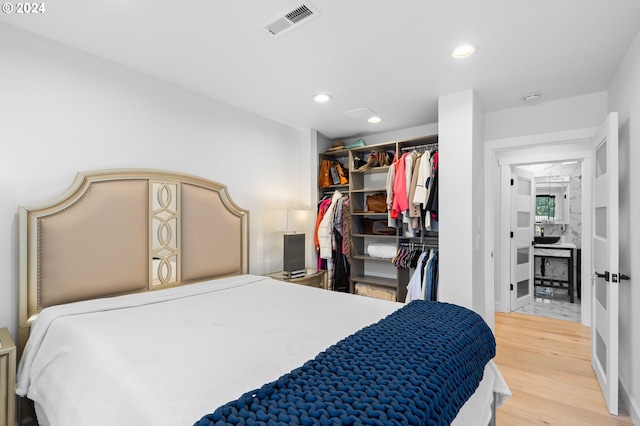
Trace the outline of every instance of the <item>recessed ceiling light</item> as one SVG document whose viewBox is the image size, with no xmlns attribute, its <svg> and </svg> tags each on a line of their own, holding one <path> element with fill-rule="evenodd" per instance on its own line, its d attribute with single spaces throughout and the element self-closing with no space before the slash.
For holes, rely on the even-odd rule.
<svg viewBox="0 0 640 426">
<path fill-rule="evenodd" d="M 368 122 L 374 124 L 380 123 L 383 120 L 378 116 L 373 116 L 369 118 L 368 117 Z"/>
<path fill-rule="evenodd" d="M 316 102 L 320 103 L 324 103 L 330 101 L 332 98 L 332 96 L 326 93 L 318 93 L 313 95 L 313 100 Z"/>
<path fill-rule="evenodd" d="M 452 53 L 452 58 L 460 59 L 468 57 L 472 55 L 478 48 L 477 44 L 471 43 L 465 43 L 456 47 Z"/>
</svg>

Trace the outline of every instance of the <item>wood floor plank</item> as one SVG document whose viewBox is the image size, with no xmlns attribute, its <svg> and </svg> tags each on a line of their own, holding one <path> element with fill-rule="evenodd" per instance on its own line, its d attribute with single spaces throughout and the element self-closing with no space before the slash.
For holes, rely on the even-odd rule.
<svg viewBox="0 0 640 426">
<path fill-rule="evenodd" d="M 590 346 L 590 329 L 578 323 L 512 312 L 495 314 L 495 333 L 497 348 L 495 361 L 514 395 L 497 411 L 497 426 L 559 425 L 566 426 L 599 425 L 605 426 L 632 425 L 631 420 L 624 410 L 617 416 L 610 416 L 591 365 Z"/>
</svg>

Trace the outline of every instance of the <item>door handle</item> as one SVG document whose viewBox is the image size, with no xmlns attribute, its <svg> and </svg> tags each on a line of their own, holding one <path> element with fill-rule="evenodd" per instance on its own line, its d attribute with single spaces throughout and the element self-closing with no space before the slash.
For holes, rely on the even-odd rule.
<svg viewBox="0 0 640 426">
<path fill-rule="evenodd" d="M 630 280 L 630 277 L 628 275 L 621 273 L 620 274 L 620 280 Z"/>
<path fill-rule="evenodd" d="M 604 275 L 596 271 L 595 274 L 598 278 L 604 278 L 607 283 L 610 279 L 610 273 L 609 271 L 605 271 Z"/>
</svg>

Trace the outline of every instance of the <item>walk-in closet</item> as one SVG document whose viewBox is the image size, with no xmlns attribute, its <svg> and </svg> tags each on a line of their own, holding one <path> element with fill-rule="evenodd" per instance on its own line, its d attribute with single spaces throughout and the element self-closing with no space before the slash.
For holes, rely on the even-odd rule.
<svg viewBox="0 0 640 426">
<path fill-rule="evenodd" d="M 319 198 L 315 237 L 319 268 L 329 270 L 330 289 L 384 299 L 402 301 L 418 298 L 437 301 L 438 287 L 438 136 L 431 136 L 371 145 L 361 144 L 350 148 L 338 141 L 327 151 L 319 155 L 320 176 L 318 182 Z M 330 240 L 326 236 L 327 222 L 330 222 Z M 413 289 L 408 298 L 407 288 Z"/>
</svg>

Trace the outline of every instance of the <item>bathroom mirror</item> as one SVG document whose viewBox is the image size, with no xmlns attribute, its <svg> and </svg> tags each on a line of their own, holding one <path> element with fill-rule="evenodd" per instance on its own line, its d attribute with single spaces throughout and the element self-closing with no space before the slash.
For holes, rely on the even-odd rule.
<svg viewBox="0 0 640 426">
<path fill-rule="evenodd" d="M 536 201 L 535 222 L 543 224 L 547 223 L 558 224 L 566 224 L 569 220 L 569 176 L 536 176 Z"/>
</svg>

